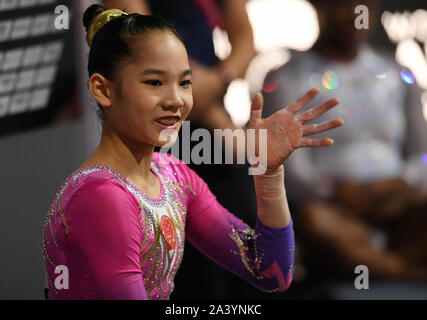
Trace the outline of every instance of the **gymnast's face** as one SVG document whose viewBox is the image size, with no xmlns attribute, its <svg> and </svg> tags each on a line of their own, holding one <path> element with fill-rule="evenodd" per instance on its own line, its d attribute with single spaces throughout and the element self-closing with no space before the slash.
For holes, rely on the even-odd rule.
<svg viewBox="0 0 427 320">
<path fill-rule="evenodd" d="M 186 49 L 182 42 L 172 33 L 159 31 L 139 36 L 133 43 L 134 57 L 120 69 L 115 81 L 111 83 L 111 106 L 105 109 L 105 119 L 118 134 L 139 143 L 162 146 L 168 142 L 167 136 L 176 136 L 183 122 L 191 110 L 193 103 L 191 79 L 191 74 Z"/>
</svg>

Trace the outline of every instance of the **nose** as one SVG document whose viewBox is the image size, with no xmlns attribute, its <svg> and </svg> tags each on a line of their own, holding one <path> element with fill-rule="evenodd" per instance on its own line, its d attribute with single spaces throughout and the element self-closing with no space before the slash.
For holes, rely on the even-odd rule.
<svg viewBox="0 0 427 320">
<path fill-rule="evenodd" d="M 171 88 L 165 92 L 165 94 L 163 102 L 163 108 L 167 109 L 171 109 L 175 111 L 182 108 L 184 105 L 184 101 L 181 95 L 180 89 L 179 87 L 174 85 L 175 86 L 171 86 Z"/>
</svg>

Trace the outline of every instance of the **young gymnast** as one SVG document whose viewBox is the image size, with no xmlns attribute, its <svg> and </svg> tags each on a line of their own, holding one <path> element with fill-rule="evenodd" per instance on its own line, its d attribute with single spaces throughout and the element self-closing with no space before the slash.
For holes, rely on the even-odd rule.
<svg viewBox="0 0 427 320">
<path fill-rule="evenodd" d="M 304 125 L 336 105 L 339 101 L 332 99 L 299 115 L 295 115 L 319 92 L 315 88 L 294 103 L 265 119 L 261 118 L 263 100 L 259 93 L 253 101 L 249 129 L 267 131 L 267 155 L 263 174 L 254 175 L 258 210 L 256 228 L 252 229 L 219 204 L 204 181 L 184 163 L 166 154 L 154 152 L 155 146 L 162 146 L 169 142 L 160 138 L 165 129 L 176 133 L 192 108 L 191 72 L 185 47 L 176 31 L 168 24 L 159 18 L 137 14 L 128 14 L 116 9 L 107 10 L 96 4 L 86 10 L 84 18 L 90 50 L 88 67 L 90 92 L 99 105 L 103 121 L 102 137 L 98 148 L 84 163 L 67 178 L 55 197 L 45 222 L 43 249 L 48 277 L 50 297 L 54 299 L 168 299 L 174 287 L 174 278 L 183 256 L 184 240 L 188 240 L 209 258 L 262 290 L 273 292 L 285 291 L 292 281 L 294 246 L 293 227 L 285 193 L 283 161 L 298 147 L 327 147 L 334 142 L 327 138 L 316 140 L 304 137 L 343 125 L 341 118 L 318 125 Z M 69 273 L 58 275 L 59 266 L 65 266 Z M 253 149 L 258 150 L 259 146 L 256 140 Z"/>
</svg>

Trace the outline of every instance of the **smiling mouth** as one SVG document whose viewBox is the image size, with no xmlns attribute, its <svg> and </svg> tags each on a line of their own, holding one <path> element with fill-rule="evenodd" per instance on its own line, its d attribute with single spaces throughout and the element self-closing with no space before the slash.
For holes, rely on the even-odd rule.
<svg viewBox="0 0 427 320">
<path fill-rule="evenodd" d="M 175 117 L 163 117 L 165 118 L 156 119 L 155 121 L 164 126 L 171 126 L 177 123 L 180 119 L 181 118 Z"/>
</svg>

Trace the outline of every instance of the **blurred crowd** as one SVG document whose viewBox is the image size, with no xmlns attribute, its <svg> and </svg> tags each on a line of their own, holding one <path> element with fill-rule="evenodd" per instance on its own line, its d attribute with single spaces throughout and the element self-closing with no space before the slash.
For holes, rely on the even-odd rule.
<svg viewBox="0 0 427 320">
<path fill-rule="evenodd" d="M 300 149 L 285 164 L 286 188 L 295 224 L 297 247 L 296 264 L 293 287 L 281 295 L 268 295 L 260 292 L 219 268 L 188 245 L 182 267 L 176 278 L 175 299 L 196 298 L 242 298 L 287 299 L 308 297 L 307 291 L 329 279 L 354 282 L 356 265 L 367 265 L 371 279 L 427 281 L 427 194 L 417 180 L 411 179 L 414 175 L 426 175 L 427 123 L 422 113 L 421 90 L 402 81 L 399 66 L 388 51 L 373 47 L 369 41 L 373 28 L 359 29 L 355 27 L 355 7 L 362 4 L 369 8 L 369 26 L 376 26 L 382 5 L 376 0 L 354 1 L 310 0 L 319 21 L 319 37 L 310 50 L 303 52 L 292 52 L 290 61 L 279 69 L 269 71 L 264 83 L 264 115 L 268 116 L 291 103 L 309 89 L 315 87 L 322 88 L 317 101 L 338 97 L 341 105 L 335 110 L 324 115 L 321 121 L 342 117 L 345 121 L 344 127 L 327 134 L 336 142 L 328 149 Z M 257 54 L 245 0 L 129 1 L 104 0 L 103 5 L 108 8 L 116 7 L 126 11 L 158 15 L 172 21 L 186 44 L 193 73 L 194 107 L 190 117 L 193 128 L 221 129 L 237 127 L 224 107 L 224 96 L 230 83 L 235 79 L 244 78 L 250 63 Z M 223 205 L 243 220 L 253 223 L 256 215 L 256 206 L 253 187 L 245 165 L 190 165 L 206 181 Z M 226 31 L 232 49 L 227 58 L 221 60 L 215 54 L 213 31 L 217 27 Z M 239 190 L 238 195 L 231 198 L 229 190 Z M 292 32 L 292 30 L 275 30 L 275 32 Z"/>
<path fill-rule="evenodd" d="M 342 283 L 354 290 L 355 268 L 361 265 L 368 267 L 370 279 L 392 283 L 408 283 L 427 284 L 427 95 L 413 78 L 411 71 L 397 64 L 392 48 L 376 47 L 371 38 L 377 30 L 382 12 L 387 9 L 387 2 L 376 0 L 300 0 L 313 7 L 318 20 L 319 35 L 311 48 L 302 52 L 282 48 L 291 54 L 289 61 L 275 69 L 264 68 L 263 91 L 264 101 L 263 115 L 268 116 L 290 104 L 312 88 L 321 88 L 313 104 L 336 97 L 341 105 L 321 116 L 319 123 L 341 117 L 345 123 L 343 127 L 319 136 L 332 138 L 335 142 L 330 148 L 298 149 L 285 163 L 285 185 L 295 229 L 296 247 L 296 260 L 293 283 L 287 291 L 279 294 L 263 293 L 212 262 L 187 243 L 183 261 L 175 279 L 175 289 L 171 299 L 283 299 L 336 298 L 329 283 Z M 254 87 L 247 75 L 250 67 L 260 53 L 255 45 L 254 32 L 247 9 L 248 0 L 84 0 L 85 4 L 99 3 L 108 8 L 117 8 L 130 13 L 134 12 L 160 16 L 173 23 L 187 47 L 192 71 L 194 106 L 189 118 L 192 131 L 203 127 L 209 130 L 245 128 L 233 120 L 223 102 L 233 81 L 244 79 Z M 253 227 L 257 209 L 253 179 L 248 173 L 249 164 L 195 164 L 189 166 L 204 179 L 223 206 Z M 226 31 L 230 48 L 226 57 L 219 58 L 215 47 L 214 30 Z M 355 13 L 355 8 L 362 5 L 369 10 L 365 18 L 369 28 L 357 28 L 354 20 L 364 12 Z M 269 30 L 273 34 L 291 33 L 295 30 Z M 70 104 L 75 105 L 77 98 L 73 94 Z M 0 95 L 5 87 L 0 80 Z M 61 114 L 56 118 L 60 121 L 65 115 Z"/>
</svg>

